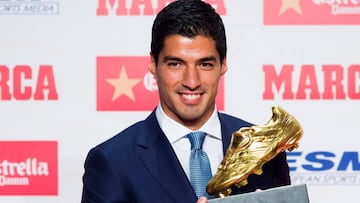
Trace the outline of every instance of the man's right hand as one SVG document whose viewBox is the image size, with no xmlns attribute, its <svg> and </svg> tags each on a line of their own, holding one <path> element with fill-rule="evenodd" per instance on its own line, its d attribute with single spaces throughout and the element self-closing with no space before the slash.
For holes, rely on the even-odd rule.
<svg viewBox="0 0 360 203">
<path fill-rule="evenodd" d="M 200 197 L 197 202 L 198 203 L 208 203 L 208 201 L 206 197 Z"/>
</svg>

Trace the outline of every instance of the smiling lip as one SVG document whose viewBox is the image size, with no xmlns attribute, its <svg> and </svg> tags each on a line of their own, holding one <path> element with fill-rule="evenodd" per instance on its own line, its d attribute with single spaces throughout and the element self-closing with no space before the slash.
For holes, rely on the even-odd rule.
<svg viewBox="0 0 360 203">
<path fill-rule="evenodd" d="M 201 95 L 199 94 L 182 94 L 182 97 L 188 100 L 195 100 L 199 98 L 200 98 Z"/>
<path fill-rule="evenodd" d="M 197 104 L 201 101 L 200 100 L 202 94 L 198 93 L 194 94 L 189 94 L 183 93 L 182 92 L 181 97 L 184 103 L 189 104 Z"/>
</svg>

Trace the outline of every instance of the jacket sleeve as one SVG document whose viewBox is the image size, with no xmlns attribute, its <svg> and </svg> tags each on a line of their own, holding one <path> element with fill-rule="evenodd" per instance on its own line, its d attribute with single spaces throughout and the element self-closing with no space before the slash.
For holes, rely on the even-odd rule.
<svg viewBox="0 0 360 203">
<path fill-rule="evenodd" d="M 115 202 L 126 202 L 125 193 L 120 190 L 121 186 L 121 182 L 111 163 L 104 152 L 99 148 L 94 148 L 89 152 L 84 165 L 85 171 L 83 177 L 83 189 L 81 203 L 91 203 L 108 202 L 106 203 Z"/>
<path fill-rule="evenodd" d="M 282 152 L 275 157 L 274 156 L 274 161 L 277 162 L 276 165 L 277 170 L 274 170 L 274 187 L 277 187 L 286 185 L 290 185 L 291 183 L 289 168 L 287 161 L 286 154 L 286 152 Z"/>
</svg>

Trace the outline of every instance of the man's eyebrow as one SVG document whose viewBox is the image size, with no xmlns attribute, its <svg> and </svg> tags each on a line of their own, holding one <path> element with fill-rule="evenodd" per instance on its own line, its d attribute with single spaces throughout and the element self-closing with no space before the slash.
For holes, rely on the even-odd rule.
<svg viewBox="0 0 360 203">
<path fill-rule="evenodd" d="M 216 63 L 217 60 L 215 56 L 210 56 L 202 58 L 201 57 L 198 61 L 200 62 L 213 61 L 215 61 Z M 178 57 L 172 56 L 165 56 L 164 59 L 164 61 L 170 61 L 168 60 L 176 61 L 180 61 L 180 62 L 184 61 L 184 60 Z"/>
<path fill-rule="evenodd" d="M 217 60 L 215 56 L 208 56 L 210 57 L 205 57 L 198 60 L 201 62 L 212 61 L 216 62 Z"/>
<path fill-rule="evenodd" d="M 178 57 L 170 56 L 165 56 L 164 58 L 164 62 L 167 61 L 171 61 L 169 60 L 174 61 L 180 61 L 180 62 L 184 61 L 184 60 Z"/>
</svg>

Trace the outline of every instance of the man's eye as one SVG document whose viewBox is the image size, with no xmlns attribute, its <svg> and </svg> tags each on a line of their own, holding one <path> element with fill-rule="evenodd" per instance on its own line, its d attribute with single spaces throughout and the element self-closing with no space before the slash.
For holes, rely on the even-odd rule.
<svg viewBox="0 0 360 203">
<path fill-rule="evenodd" d="M 180 63 L 178 62 L 170 62 L 166 63 L 168 65 L 166 66 L 171 66 L 175 67 L 176 66 L 180 66 Z"/>
<path fill-rule="evenodd" d="M 169 62 L 168 65 L 171 66 L 175 66 L 179 64 L 178 62 Z"/>
<path fill-rule="evenodd" d="M 211 63 L 201 63 L 200 66 L 204 68 L 212 68 L 214 65 Z"/>
</svg>

